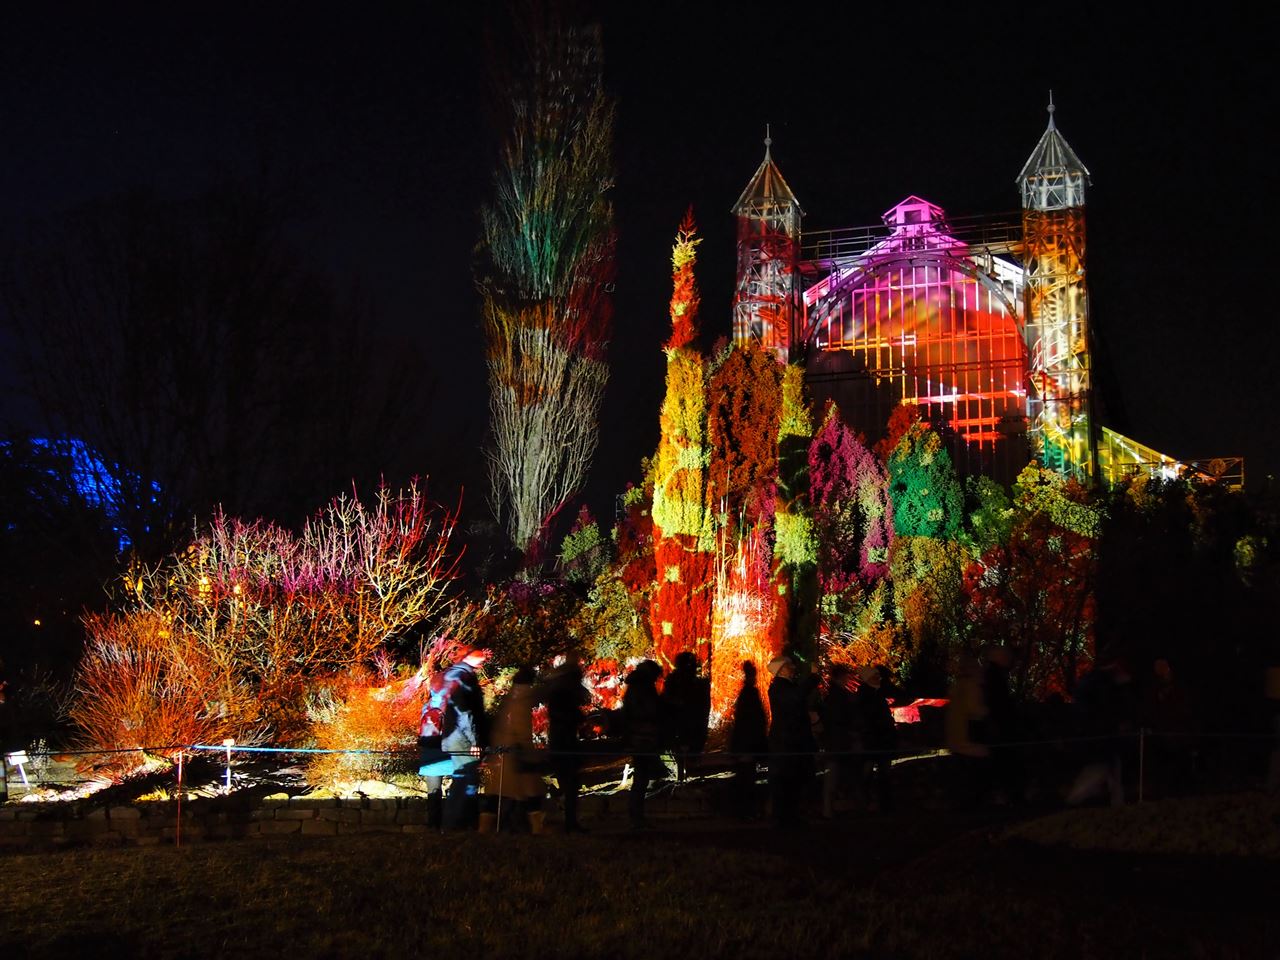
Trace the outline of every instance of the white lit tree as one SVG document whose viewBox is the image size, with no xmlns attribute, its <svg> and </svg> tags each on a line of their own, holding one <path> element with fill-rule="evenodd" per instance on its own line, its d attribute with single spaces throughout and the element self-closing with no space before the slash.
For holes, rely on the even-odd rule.
<svg viewBox="0 0 1280 960">
<path fill-rule="evenodd" d="M 605 357 L 610 315 L 608 289 L 614 274 L 611 147 L 614 105 L 603 89 L 600 28 L 565 25 L 550 10 L 527 11 L 511 53 L 496 65 L 503 135 L 492 200 L 483 209 L 482 253 L 476 278 L 482 297 L 490 393 L 491 439 L 489 454 L 492 506 L 516 549 L 528 558 L 539 554 L 551 521 L 582 485 L 597 443 L 599 409 L 607 376 Z"/>
</svg>

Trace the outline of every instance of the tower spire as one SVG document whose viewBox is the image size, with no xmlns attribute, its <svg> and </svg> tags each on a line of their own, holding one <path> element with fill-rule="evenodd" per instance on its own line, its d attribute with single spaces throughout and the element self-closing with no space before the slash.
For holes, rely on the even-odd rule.
<svg viewBox="0 0 1280 960">
<path fill-rule="evenodd" d="M 1088 484 L 1097 480 L 1097 451 L 1093 428 L 1085 254 L 1085 190 L 1090 174 L 1055 126 L 1056 107 L 1050 90 L 1047 127 L 1018 177 L 1022 198 L 1026 317 L 1025 332 L 1030 364 L 1027 398 L 1028 431 L 1035 453 L 1043 465 Z"/>
<path fill-rule="evenodd" d="M 1057 128 L 1055 120 L 1056 107 L 1050 91 L 1047 127 L 1016 179 L 1022 188 L 1024 207 L 1032 206 L 1042 210 L 1084 206 L 1084 192 L 1090 177 L 1089 172 Z"/>
<path fill-rule="evenodd" d="M 738 261 L 733 328 L 734 341 L 739 344 L 754 340 L 773 350 L 783 362 L 787 361 L 802 311 L 800 307 L 797 266 L 802 209 L 771 156 L 771 126 L 766 124 L 765 156 L 732 210 L 738 220 Z"/>
</svg>

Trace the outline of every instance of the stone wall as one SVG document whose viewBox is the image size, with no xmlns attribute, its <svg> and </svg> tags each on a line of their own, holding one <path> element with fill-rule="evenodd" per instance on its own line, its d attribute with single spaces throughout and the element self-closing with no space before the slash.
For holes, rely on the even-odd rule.
<svg viewBox="0 0 1280 960">
<path fill-rule="evenodd" d="M 417 833 L 426 831 L 426 802 L 419 798 L 313 799 L 309 798 L 265 799 L 252 806 L 237 797 L 184 801 L 181 811 L 181 842 L 289 835 L 324 836 L 354 833 Z M 55 803 L 10 803 L 0 806 L 0 847 L 60 846 L 73 844 L 150 845 L 174 842 L 179 828 L 177 805 L 174 801 L 143 802 L 109 806 L 83 801 Z"/>
<path fill-rule="evenodd" d="M 358 833 L 426 833 L 426 799 L 421 797 L 341 799 L 266 797 L 248 792 L 183 802 L 181 810 L 181 842 L 280 836 L 329 836 Z M 85 844 L 157 845 L 175 843 L 178 825 L 176 801 L 139 802 L 115 805 L 91 798 L 72 802 L 0 803 L 0 848 L 33 848 Z M 666 783 L 646 802 L 646 816 L 656 820 L 716 817 L 735 810 L 728 780 L 708 780 L 677 785 Z M 901 808 L 940 809 L 946 804 L 944 775 L 937 758 L 931 757 L 894 766 L 893 778 L 894 803 Z M 585 793 L 579 801 L 579 816 L 588 823 L 625 817 L 628 794 Z M 543 808 L 552 820 L 559 818 L 558 802 L 548 801 Z M 815 782 L 810 799 L 816 812 L 819 787 Z M 757 799 L 762 802 L 766 792 L 761 783 Z"/>
</svg>

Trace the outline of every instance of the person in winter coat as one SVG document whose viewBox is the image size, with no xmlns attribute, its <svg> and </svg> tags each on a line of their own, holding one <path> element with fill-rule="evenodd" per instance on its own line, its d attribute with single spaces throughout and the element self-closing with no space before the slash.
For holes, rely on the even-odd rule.
<svg viewBox="0 0 1280 960">
<path fill-rule="evenodd" d="M 1105 791 L 1112 806 L 1122 806 L 1125 801 L 1123 782 L 1123 758 L 1129 739 L 1136 730 L 1137 705 L 1131 676 L 1125 663 L 1119 657 L 1105 660 L 1079 681 L 1074 692 L 1080 732 L 1085 739 L 1085 763 L 1065 799 L 1068 804 L 1075 805 Z"/>
<path fill-rule="evenodd" d="M 621 710 L 624 745 L 632 752 L 633 776 L 628 803 L 628 813 L 632 829 L 644 829 L 647 825 L 644 814 L 645 801 L 650 781 L 657 777 L 662 768 L 660 757 L 663 729 L 662 703 L 656 685 L 662 674 L 662 669 L 655 661 L 645 660 L 636 666 L 629 676 Z"/>
<path fill-rule="evenodd" d="M 837 664 L 830 670 L 827 692 L 821 703 L 822 733 L 822 745 L 827 754 L 823 786 L 823 816 L 827 819 L 834 817 L 844 796 L 853 782 L 855 737 L 856 726 L 853 695 L 849 688 L 852 672 L 847 665 Z"/>
<path fill-rule="evenodd" d="M 509 822 L 517 829 L 529 826 L 532 814 L 537 808 L 545 790 L 541 775 L 534 770 L 535 761 L 532 731 L 532 713 L 536 702 L 533 683 L 536 677 L 532 669 L 523 667 L 516 672 L 511 687 L 496 711 L 490 738 L 491 752 L 485 764 L 485 795 L 497 798 L 501 814 L 507 814 L 499 822 Z"/>
<path fill-rule="evenodd" d="M 975 739 L 974 731 L 977 725 L 988 713 L 983 691 L 983 671 L 976 658 L 966 654 L 958 661 L 955 678 L 949 690 L 944 716 L 945 745 L 951 756 L 948 761 L 953 805 L 960 809 L 967 809 L 976 805 L 982 797 L 990 751 L 986 745 Z"/>
<path fill-rule="evenodd" d="M 757 667 L 750 660 L 742 662 L 743 684 L 733 706 L 729 750 L 733 757 L 733 789 L 734 805 L 737 815 L 752 818 L 758 815 L 755 793 L 757 760 L 768 754 L 768 727 L 766 714 L 757 685 Z"/>
<path fill-rule="evenodd" d="M 858 670 L 859 685 L 854 697 L 855 710 L 864 758 L 862 766 L 864 782 L 872 791 L 872 808 L 884 811 L 890 808 L 892 796 L 890 780 L 892 753 L 896 746 L 896 731 L 894 719 L 883 687 L 884 677 L 876 666 L 865 665 Z"/>
<path fill-rule="evenodd" d="M 1195 714 L 1185 689 L 1178 681 L 1169 660 L 1160 657 L 1153 662 L 1149 683 L 1144 695 L 1139 716 L 1139 725 L 1158 735 L 1146 741 L 1148 790 L 1155 786 L 1157 792 L 1176 792 L 1187 787 L 1193 779 L 1196 767 Z"/>
<path fill-rule="evenodd" d="M 579 823 L 577 813 L 579 792 L 581 785 L 581 752 L 580 729 L 583 719 L 583 710 L 590 702 L 590 693 L 584 685 L 581 667 L 576 658 L 570 657 L 564 664 L 550 673 L 539 691 L 538 699 L 547 705 L 548 717 L 548 748 L 553 773 L 563 794 L 565 832 L 586 832 Z"/>
<path fill-rule="evenodd" d="M 443 777 L 448 775 L 452 781 L 439 823 L 445 829 L 460 829 L 476 819 L 480 758 L 481 750 L 487 743 L 484 704 L 477 671 L 488 660 L 489 650 L 470 649 L 453 665 L 433 678 L 420 723 L 419 740 L 421 760 L 420 773 L 426 777 L 428 789 L 428 824 L 433 825 L 433 815 L 440 807 L 439 797 Z"/>
<path fill-rule="evenodd" d="M 988 712 L 983 740 L 991 749 L 990 773 L 993 789 L 1002 795 L 1008 803 L 1018 805 L 1026 799 L 1026 774 L 1021 742 L 1026 740 L 1020 710 L 1012 692 L 1010 671 L 1013 661 L 1011 649 L 997 644 L 988 644 L 983 651 L 982 693 Z"/>
<path fill-rule="evenodd" d="M 975 738 L 975 726 L 988 714 L 983 687 L 983 671 L 977 660 L 971 656 L 964 656 L 959 660 L 955 678 L 948 692 L 948 700 L 944 716 L 945 745 L 950 753 L 965 757 L 987 758 L 990 750 Z"/>
<path fill-rule="evenodd" d="M 795 660 L 781 655 L 770 662 L 768 668 L 773 678 L 768 691 L 771 719 L 768 737 L 769 749 L 769 777 L 774 819 L 779 826 L 787 827 L 801 824 L 800 807 L 806 785 L 811 779 L 817 745 L 813 737 L 811 721 L 804 694 L 796 679 L 797 669 Z"/>
<path fill-rule="evenodd" d="M 671 743 L 675 757 L 679 780 L 684 781 L 690 761 L 701 755 L 707 739 L 711 704 L 710 680 L 698 674 L 698 662 L 696 654 L 686 651 L 677 655 L 674 661 L 675 667 L 665 680 L 662 696 L 664 716 L 669 726 Z"/>
</svg>

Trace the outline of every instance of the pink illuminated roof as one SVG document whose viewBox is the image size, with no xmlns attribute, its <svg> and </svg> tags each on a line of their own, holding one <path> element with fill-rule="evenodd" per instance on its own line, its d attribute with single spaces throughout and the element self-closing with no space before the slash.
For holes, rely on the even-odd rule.
<svg viewBox="0 0 1280 960">
<path fill-rule="evenodd" d="M 882 220 L 887 226 L 894 227 L 907 224 L 937 222 L 942 222 L 944 215 L 943 209 L 935 204 L 915 195 L 911 195 L 882 214 Z"/>
</svg>

